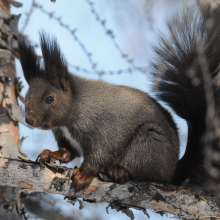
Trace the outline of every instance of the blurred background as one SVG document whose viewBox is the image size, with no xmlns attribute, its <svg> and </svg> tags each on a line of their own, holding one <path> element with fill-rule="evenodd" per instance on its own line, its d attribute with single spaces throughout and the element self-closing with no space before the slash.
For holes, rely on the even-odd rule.
<svg viewBox="0 0 220 220">
<path fill-rule="evenodd" d="M 55 4 L 48 0 L 22 0 L 23 7 L 19 8 L 11 7 L 11 12 L 16 15 L 20 14 L 22 15 L 19 21 L 19 30 L 22 34 L 27 36 L 34 46 L 38 55 L 41 55 L 39 44 L 38 31 L 43 29 L 57 37 L 61 50 L 68 62 L 70 72 L 79 76 L 90 79 L 101 80 L 114 84 L 130 86 L 147 92 L 154 97 L 152 90 L 152 80 L 150 77 L 150 69 L 149 65 L 150 61 L 153 57 L 152 45 L 157 44 L 156 35 L 159 31 L 166 32 L 165 20 L 170 18 L 182 8 L 186 4 L 197 4 L 197 0 L 113 0 L 109 1 L 105 0 L 64 0 L 66 1 L 57 0 Z M 86 203 L 84 209 L 80 212 L 78 204 L 73 206 L 64 201 L 63 196 L 42 194 L 35 197 L 31 197 L 25 204 L 29 215 L 29 219 L 51 219 L 56 220 L 69 219 L 117 219 L 124 220 L 129 218 L 122 213 L 118 213 L 114 210 L 109 210 L 109 214 L 106 213 L 105 208 L 108 204 L 92 204 Z M 22 152 L 26 154 L 29 159 L 34 160 L 44 149 L 57 150 L 57 145 L 51 131 L 44 131 L 35 129 L 31 130 L 20 124 L 20 137 L 28 137 L 23 141 L 22 148 Z M 178 124 L 181 143 L 181 156 L 184 151 L 185 143 L 187 136 L 187 128 L 184 121 L 174 116 Z M 22 94 L 24 97 L 28 89 L 28 85 L 23 77 L 22 69 L 18 60 L 16 60 L 17 75 L 21 77 L 24 87 Z M 161 216 L 151 211 L 149 211 L 152 220 L 157 219 L 165 219 L 172 216 Z M 141 211 L 133 210 L 135 215 L 136 219 L 148 219 Z M 79 166 L 83 159 L 81 158 L 66 165 L 70 167 Z M 24 111 L 24 106 L 20 104 Z"/>
</svg>

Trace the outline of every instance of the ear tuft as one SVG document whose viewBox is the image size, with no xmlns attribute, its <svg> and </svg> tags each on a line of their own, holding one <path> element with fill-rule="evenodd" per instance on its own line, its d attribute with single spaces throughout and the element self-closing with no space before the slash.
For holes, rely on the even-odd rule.
<svg viewBox="0 0 220 220">
<path fill-rule="evenodd" d="M 55 87 L 63 89 L 64 91 L 68 91 L 68 70 L 67 63 L 61 54 L 59 46 L 55 37 L 50 37 L 50 35 L 46 34 L 44 30 L 39 32 L 40 37 L 40 41 L 44 63 L 45 72 L 46 72 L 49 82 Z"/>
<path fill-rule="evenodd" d="M 19 36 L 18 40 L 19 48 L 19 52 L 21 65 L 24 73 L 24 76 L 27 82 L 29 83 L 32 78 L 39 76 L 39 75 L 42 72 L 40 68 L 39 60 L 37 59 L 37 55 L 35 54 L 33 46 L 31 45 L 27 39 L 26 40 L 24 36 Z"/>
</svg>

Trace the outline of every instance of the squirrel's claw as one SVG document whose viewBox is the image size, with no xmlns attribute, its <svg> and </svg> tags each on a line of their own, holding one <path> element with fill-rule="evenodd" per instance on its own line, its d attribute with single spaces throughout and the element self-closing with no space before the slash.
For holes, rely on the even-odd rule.
<svg viewBox="0 0 220 220">
<path fill-rule="evenodd" d="M 71 188 L 72 187 L 76 188 L 75 189 L 75 192 L 84 191 L 86 190 L 92 181 L 95 176 L 92 172 L 87 172 L 89 171 L 85 169 L 87 168 L 81 167 L 80 168 L 76 168 L 73 173 L 72 180 Z"/>
<path fill-rule="evenodd" d="M 53 153 L 49 150 L 48 149 L 44 150 L 41 154 L 39 154 L 36 160 L 36 162 L 52 162 L 50 157 L 50 153 Z"/>
<path fill-rule="evenodd" d="M 56 163 L 54 162 L 59 161 L 61 163 L 66 163 L 70 161 L 71 159 L 71 155 L 69 151 L 65 148 L 61 148 L 57 151 L 53 152 L 47 149 L 42 152 L 37 158 L 36 161 L 39 162 L 43 162 Z"/>
<path fill-rule="evenodd" d="M 109 178 L 111 178 L 112 181 L 118 183 L 123 184 L 129 181 L 130 180 L 130 176 L 129 172 L 125 169 L 117 166 L 111 166 L 107 168 L 106 173 Z"/>
</svg>

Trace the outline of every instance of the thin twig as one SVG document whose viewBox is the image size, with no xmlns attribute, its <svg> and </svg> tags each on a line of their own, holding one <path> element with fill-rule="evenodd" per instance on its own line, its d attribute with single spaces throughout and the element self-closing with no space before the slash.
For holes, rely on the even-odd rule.
<svg viewBox="0 0 220 220">
<path fill-rule="evenodd" d="M 32 0 L 31 8 L 30 9 L 29 13 L 25 14 L 27 15 L 26 18 L 25 22 L 23 26 L 20 31 L 22 33 L 24 33 L 24 31 L 26 28 L 30 19 L 30 17 L 32 14 L 35 8 L 34 5 L 36 0 Z"/>
<path fill-rule="evenodd" d="M 86 0 L 90 6 L 92 10 L 92 12 L 100 23 L 108 36 L 110 36 L 111 39 L 113 43 L 116 48 L 120 52 L 122 56 L 132 67 L 130 68 L 125 69 L 121 69 L 113 71 L 109 70 L 110 71 L 97 70 L 97 63 L 94 62 L 92 58 L 92 53 L 88 51 L 88 50 L 76 34 L 77 29 L 76 28 L 72 30 L 71 29 L 68 24 L 66 24 L 62 21 L 61 17 L 54 16 L 54 12 L 50 12 L 44 9 L 42 5 L 36 3 L 36 0 L 33 0 L 32 5 L 30 11 L 27 15 L 26 21 L 21 31 L 23 33 L 27 25 L 31 15 L 33 12 L 34 8 L 37 8 L 42 12 L 59 23 L 59 25 L 66 29 L 73 37 L 87 57 L 92 67 L 92 71 L 78 66 L 77 65 L 69 64 L 69 66 L 74 68 L 76 72 L 77 71 L 78 71 L 86 73 L 97 74 L 100 76 L 105 75 L 109 75 L 127 73 L 132 73 L 136 71 L 138 71 L 142 73 L 146 73 L 147 67 L 148 66 L 141 67 L 137 67 L 133 62 L 134 60 L 128 58 L 128 55 L 123 52 L 119 45 L 114 38 L 114 35 L 112 30 L 108 29 L 106 25 L 104 20 L 101 20 L 100 16 L 98 14 L 95 10 L 91 1 L 87 0 Z M 35 47 L 39 47 L 39 45 L 35 43 Z"/>
<path fill-rule="evenodd" d="M 137 71 L 137 69 L 131 68 L 124 69 L 112 70 L 106 70 L 108 71 L 93 69 L 88 69 L 78 66 L 80 65 L 76 65 L 69 63 L 68 64 L 69 67 L 74 69 L 74 71 L 81 72 L 88 74 L 93 74 L 101 76 L 106 75 L 114 75 L 118 74 L 118 75 L 126 73 L 133 73 Z M 139 67 L 141 73 L 146 73 L 148 69 L 148 66 L 143 66 L 145 67 Z M 34 47 L 40 47 L 40 45 L 38 43 L 32 42 L 32 45 L 34 45 Z M 31 41 L 28 36 L 25 35 L 26 38 L 31 42 Z"/>
<path fill-rule="evenodd" d="M 113 75 L 118 74 L 118 75 L 126 73 L 133 73 L 138 70 L 137 69 L 129 68 L 125 69 L 111 70 L 106 71 L 102 70 L 89 70 L 85 68 L 83 68 L 77 65 L 69 64 L 70 69 L 71 68 L 75 68 L 73 69 L 78 72 L 82 72 L 91 74 L 106 75 Z M 142 73 L 146 71 L 148 67 L 146 66 L 144 67 L 139 67 L 139 68 Z"/>
<path fill-rule="evenodd" d="M 72 30 L 71 29 L 68 24 L 66 24 L 63 22 L 61 17 L 58 17 L 54 15 L 54 12 L 49 12 L 43 8 L 43 6 L 36 3 L 35 2 L 34 7 L 35 7 L 39 9 L 42 12 L 47 15 L 52 19 L 53 19 L 58 22 L 60 26 L 66 29 L 73 37 L 73 38 L 78 44 L 82 50 L 86 55 L 93 69 L 95 70 L 97 66 L 97 63 L 94 62 L 92 58 L 92 53 L 88 51 L 84 44 L 82 42 L 76 34 L 77 29 L 76 28 Z"/>
<path fill-rule="evenodd" d="M 91 9 L 91 13 L 94 14 L 94 15 L 96 19 L 101 25 L 105 32 L 107 36 L 109 36 L 112 42 L 115 47 L 119 52 L 121 54 L 122 58 L 126 60 L 128 64 L 132 66 L 132 68 L 138 71 L 143 72 L 143 69 L 139 67 L 137 67 L 134 63 L 134 59 L 129 58 L 128 55 L 129 54 L 125 54 L 115 39 L 115 35 L 113 31 L 106 26 L 106 20 L 102 20 L 98 13 L 95 9 L 94 7 L 94 3 L 93 2 L 89 0 L 85 0 L 89 5 Z"/>
</svg>

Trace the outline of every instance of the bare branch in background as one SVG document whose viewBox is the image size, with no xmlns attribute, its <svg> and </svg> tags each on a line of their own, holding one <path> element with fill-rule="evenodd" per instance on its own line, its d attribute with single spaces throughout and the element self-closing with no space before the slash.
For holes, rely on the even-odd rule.
<svg viewBox="0 0 220 220">
<path fill-rule="evenodd" d="M 88 219 L 91 220 L 96 220 L 100 219 L 99 217 L 95 215 L 94 217 L 87 218 L 83 216 L 80 212 L 75 212 L 73 211 L 71 212 L 72 207 L 71 204 L 66 204 L 66 206 L 70 206 L 68 216 L 65 216 L 65 212 L 59 207 L 61 206 L 56 204 L 57 201 L 54 198 L 54 197 L 49 194 L 45 194 L 41 193 L 42 194 L 34 195 L 28 195 L 27 198 L 29 199 L 22 199 L 22 203 L 23 203 L 26 210 L 27 210 L 27 214 L 26 214 L 28 217 L 29 212 L 40 218 L 47 220 L 79 220 L 77 219 L 84 220 Z"/>
<path fill-rule="evenodd" d="M 114 30 L 109 29 L 106 25 L 106 20 L 102 20 L 100 16 L 96 10 L 95 9 L 93 1 L 87 0 L 86 1 L 89 5 L 91 9 L 91 13 L 94 14 L 95 17 L 97 21 L 101 25 L 105 32 L 107 36 L 109 36 L 113 44 L 117 50 L 118 50 L 124 60 L 125 59 L 128 63 L 128 64 L 132 66 L 133 69 L 138 71 L 143 72 L 142 69 L 143 68 L 137 67 L 134 63 L 134 59 L 129 58 L 128 54 L 126 54 L 124 53 L 119 45 L 115 39 L 115 35 L 113 31 Z"/>
<path fill-rule="evenodd" d="M 54 15 L 54 12 L 49 12 L 44 9 L 43 6 L 36 3 L 35 2 L 34 7 L 35 7 L 39 9 L 42 12 L 47 15 L 52 19 L 53 19 L 58 22 L 59 25 L 67 30 L 73 37 L 73 38 L 78 44 L 87 57 L 92 67 L 92 69 L 96 70 L 97 65 L 98 64 L 94 62 L 92 57 L 92 53 L 88 51 L 86 47 L 79 38 L 76 33 L 77 29 L 71 29 L 68 24 L 66 24 L 63 22 L 61 17 L 58 17 Z"/>
<path fill-rule="evenodd" d="M 102 26 L 106 33 L 110 38 L 112 41 L 114 45 L 121 55 L 123 59 L 125 59 L 132 67 L 127 69 L 111 70 L 107 71 L 97 70 L 97 63 L 94 62 L 92 58 L 92 53 L 88 51 L 88 50 L 76 34 L 77 29 L 75 29 L 71 30 L 68 24 L 63 23 L 61 17 L 54 16 L 54 12 L 49 12 L 44 9 L 42 5 L 35 3 L 35 0 L 33 0 L 32 5 L 30 11 L 27 15 L 27 18 L 24 25 L 21 30 L 22 34 L 26 27 L 30 18 L 30 17 L 33 12 L 34 8 L 37 8 L 47 15 L 52 19 L 53 19 L 58 22 L 58 24 L 67 30 L 73 37 L 83 51 L 87 57 L 92 67 L 92 70 L 88 70 L 84 68 L 80 67 L 76 65 L 70 64 L 70 68 L 72 66 L 76 71 L 80 71 L 86 73 L 91 73 L 101 75 L 107 74 L 112 74 L 131 73 L 137 71 L 144 73 L 146 73 L 146 71 L 147 67 L 139 67 L 134 64 L 133 59 L 129 59 L 127 54 L 124 53 L 119 45 L 114 38 L 114 34 L 112 30 L 107 28 L 105 20 L 102 20 L 96 10 L 95 10 L 92 2 L 88 0 L 86 0 L 89 5 L 90 5 L 92 13 L 94 14 L 97 20 Z"/>
<path fill-rule="evenodd" d="M 36 0 L 32 0 L 32 2 L 30 10 L 26 15 L 26 19 L 24 24 L 20 31 L 22 34 L 24 32 L 27 26 L 29 21 L 30 21 L 30 18 L 33 12 L 35 7 L 34 6 Z"/>
<path fill-rule="evenodd" d="M 105 70 L 99 70 L 89 69 L 91 70 L 78 66 L 80 65 L 76 65 L 69 63 L 68 62 L 68 67 L 73 69 L 74 72 L 82 72 L 88 74 L 101 75 L 112 75 L 119 74 L 117 75 L 128 73 L 133 73 L 137 71 L 137 69 L 131 68 L 124 69 L 112 70 L 103 71 Z M 142 73 L 146 73 L 148 69 L 148 66 L 143 66 L 145 67 L 139 67 L 139 69 Z M 37 43 L 34 43 L 28 38 L 29 37 L 24 35 L 25 37 L 26 38 L 31 42 L 34 47 L 39 47 L 41 46 Z"/>
<path fill-rule="evenodd" d="M 82 72 L 90 74 L 101 75 L 113 75 L 117 74 L 118 75 L 126 73 L 133 73 L 138 70 L 133 68 L 123 69 L 115 70 L 103 71 L 99 70 L 93 71 L 95 70 L 89 70 L 85 68 L 83 68 L 79 66 L 71 64 L 69 64 L 69 67 L 74 69 L 74 70 L 78 72 Z M 144 67 L 139 67 L 139 69 L 142 73 L 146 73 L 148 68 L 148 66 Z"/>
</svg>

